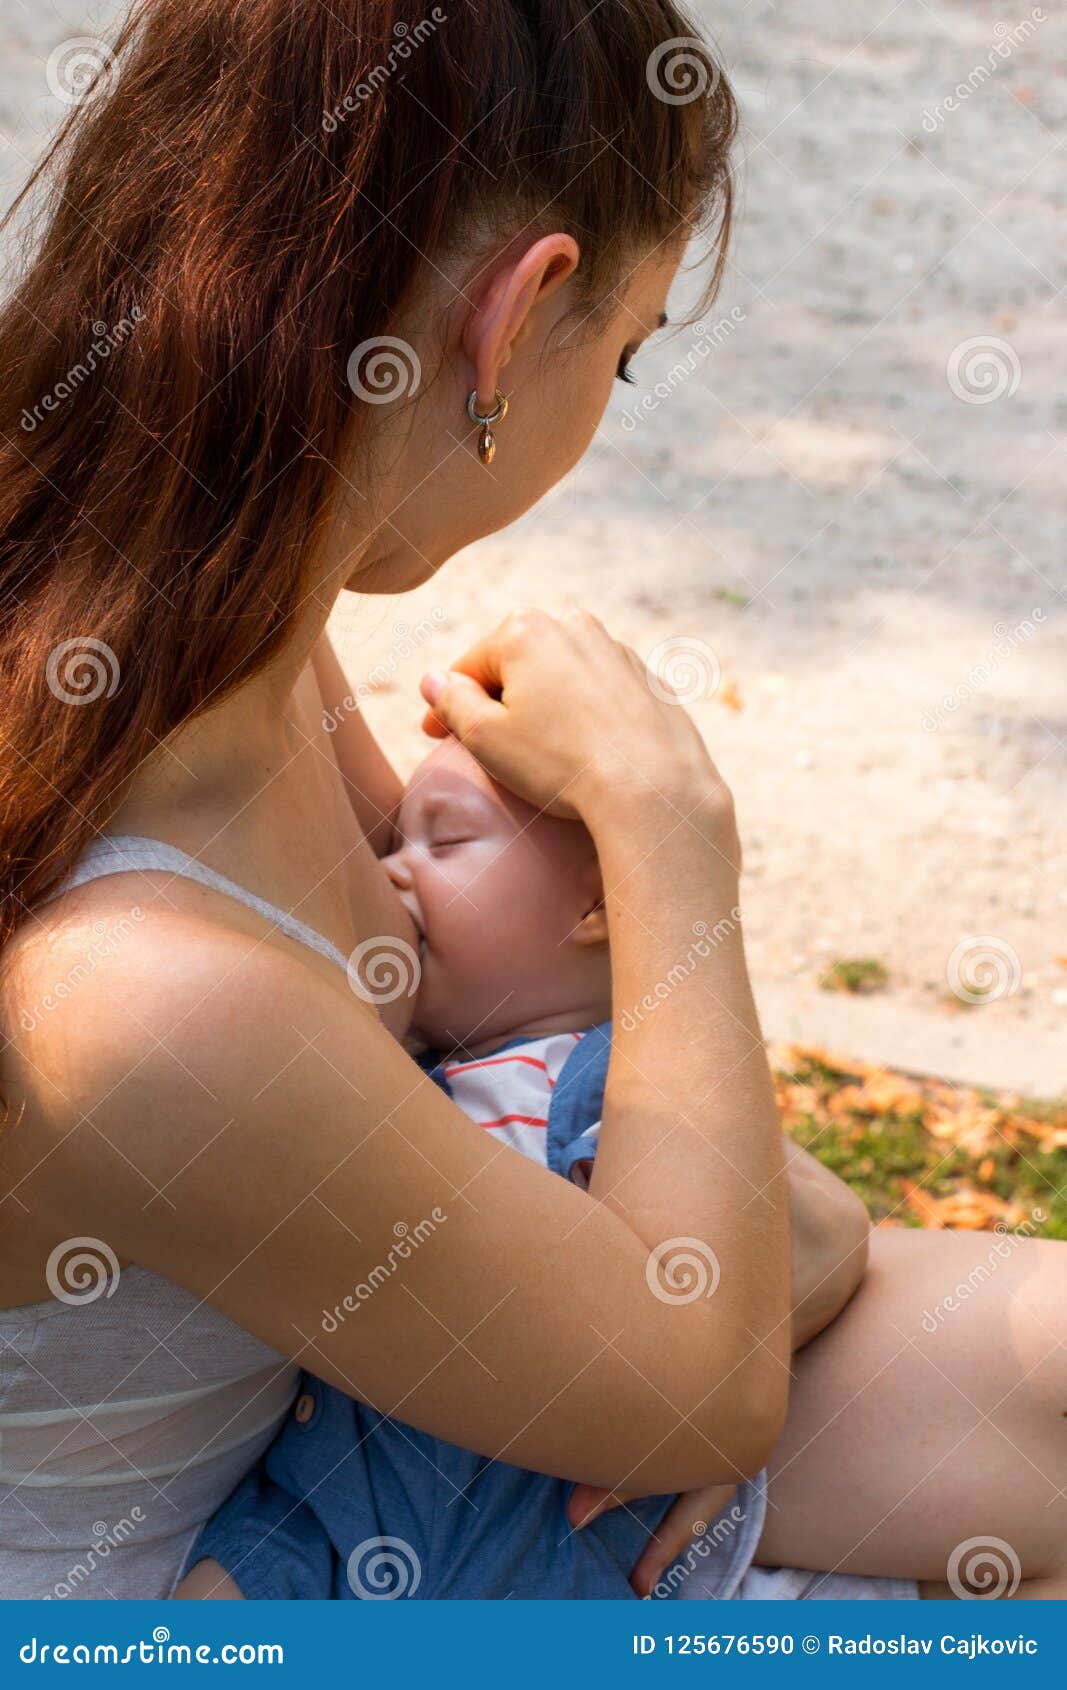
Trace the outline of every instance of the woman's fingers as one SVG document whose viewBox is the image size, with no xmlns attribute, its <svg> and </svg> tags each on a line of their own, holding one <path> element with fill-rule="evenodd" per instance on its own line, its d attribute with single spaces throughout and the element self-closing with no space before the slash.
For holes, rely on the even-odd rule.
<svg viewBox="0 0 1067 1690">
<path fill-rule="evenodd" d="M 526 609 L 511 613 L 488 634 L 473 644 L 451 666 L 453 673 L 461 673 L 476 682 L 490 698 L 500 698 L 510 673 L 536 650 L 543 661 L 549 661 L 565 630 L 564 622 L 540 610 Z"/>
<path fill-rule="evenodd" d="M 728 1502 L 734 1488 L 728 1485 L 707 1487 L 682 1495 L 668 1512 L 656 1532 L 652 1534 L 631 1575 L 631 1585 L 638 1596 L 645 1597 L 651 1594 L 662 1574 L 685 1550 L 694 1539 L 702 1536 L 708 1525 Z"/>
<path fill-rule="evenodd" d="M 576 1530 L 582 1529 L 606 1512 L 620 1505 L 624 1499 L 621 1495 L 585 1484 L 575 1484 L 567 1503 L 567 1514 L 570 1525 Z"/>
<path fill-rule="evenodd" d="M 433 706 L 440 697 L 448 678 L 440 672 L 431 672 L 423 677 L 420 683 L 420 691 L 426 703 L 432 707 L 424 713 L 421 725 L 423 732 L 430 737 L 441 739 L 449 737 L 449 729 L 434 711 Z"/>
<path fill-rule="evenodd" d="M 448 673 L 433 672 L 424 677 L 420 686 L 422 695 L 431 708 L 424 720 L 424 727 L 431 737 L 442 738 L 451 734 L 468 745 L 486 725 L 504 717 L 506 713 L 503 706 L 487 694 L 480 682 L 463 673 L 454 670 Z"/>
<path fill-rule="evenodd" d="M 583 612 L 557 618 L 539 610 L 522 610 L 511 615 L 442 673 L 425 677 L 421 689 L 430 709 L 423 726 L 432 738 L 453 734 L 467 745 L 489 773 L 536 808 L 588 821 L 604 803 L 641 802 L 647 795 L 689 813 L 713 798 L 723 785 L 688 714 L 651 685 L 639 656 L 612 638 L 597 618 Z"/>
<path fill-rule="evenodd" d="M 668 1511 L 656 1532 L 652 1534 L 631 1575 L 630 1584 L 638 1596 L 648 1596 L 664 1572 L 706 1528 L 734 1494 L 734 1486 L 714 1485 L 682 1495 Z M 589 1525 L 603 1514 L 629 1500 L 629 1496 L 578 1483 L 573 1489 L 566 1505 L 569 1524 L 576 1530 Z"/>
</svg>

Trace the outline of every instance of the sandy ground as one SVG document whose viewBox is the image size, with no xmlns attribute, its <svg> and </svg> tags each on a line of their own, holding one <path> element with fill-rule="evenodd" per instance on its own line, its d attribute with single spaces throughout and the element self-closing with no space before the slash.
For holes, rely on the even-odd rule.
<svg viewBox="0 0 1067 1690">
<path fill-rule="evenodd" d="M 702 334 L 690 328 L 637 360 L 638 388 L 619 390 L 592 451 L 572 479 L 518 526 L 456 559 L 429 587 L 402 601 L 346 602 L 336 625 L 352 672 L 382 678 L 367 714 L 405 770 L 418 755 L 416 681 L 516 604 L 591 605 L 644 654 L 673 639 L 687 655 L 695 715 L 737 795 L 747 854 L 746 912 L 751 956 L 770 1033 L 847 1044 L 862 1054 L 1039 1090 L 1067 1089 L 1067 645 L 1062 374 L 1067 22 L 1051 8 L 877 0 L 720 0 L 693 8 L 714 31 L 745 109 L 744 204 L 727 285 Z M 0 0 L 0 192 L 19 179 L 59 107 L 48 91 L 44 60 L 58 42 L 99 32 L 118 7 Z M 816 982 L 838 958 L 879 958 L 890 975 L 885 992 L 862 1001 L 827 996 Z M 947 983 L 962 944 L 962 989 L 975 985 L 967 963 L 989 957 L 985 1000 L 965 1008 Z"/>
</svg>

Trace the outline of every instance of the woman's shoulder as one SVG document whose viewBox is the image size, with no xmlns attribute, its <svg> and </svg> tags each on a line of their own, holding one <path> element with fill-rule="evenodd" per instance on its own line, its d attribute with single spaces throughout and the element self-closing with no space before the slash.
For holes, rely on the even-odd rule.
<svg viewBox="0 0 1067 1690">
<path fill-rule="evenodd" d="M 295 1118 L 336 1112 L 336 1098 L 319 1096 L 331 1072 L 350 1060 L 354 1077 L 361 1053 L 378 1032 L 372 1008 L 354 998 L 343 972 L 295 944 L 265 940 L 191 902 L 196 886 L 154 904 L 116 875 L 65 894 L 48 913 L 47 923 L 20 937 L 0 980 L 0 1112 L 5 1114 L 0 1194 L 16 1189 L 31 1211 L 25 1226 L 50 1249 L 53 1233 L 107 1237 L 116 1254 L 186 1282 L 179 1270 L 189 1251 L 207 1247 L 200 1235 L 211 1203 L 220 1204 L 243 1239 L 261 1237 L 278 1218 L 272 1206 L 286 1186 L 265 1172 L 297 1149 L 289 1131 Z"/>
<path fill-rule="evenodd" d="M 206 1072 L 237 1059 L 242 1043 L 241 1029 L 264 1028 L 292 995 L 345 989 L 341 971 L 305 949 L 268 933 L 262 916 L 214 890 L 161 870 L 109 874 L 65 891 L 26 922 L 7 949 L 0 974 L 0 1028 L 4 1037 L 3 1079 L 29 1102 L 50 1096 L 49 1114 L 63 1095 L 77 1108 L 92 1100 L 110 1114 L 118 1112 L 124 1090 L 144 1090 L 128 1083 L 134 1075 L 164 1082 L 164 1070 L 193 1062 Z"/>
</svg>

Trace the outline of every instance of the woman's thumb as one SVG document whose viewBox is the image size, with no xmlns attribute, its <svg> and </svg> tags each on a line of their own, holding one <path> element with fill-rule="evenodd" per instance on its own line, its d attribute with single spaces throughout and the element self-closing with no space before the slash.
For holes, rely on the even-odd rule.
<svg viewBox="0 0 1067 1690">
<path fill-rule="evenodd" d="M 458 671 L 433 671 L 424 676 L 420 684 L 420 691 L 430 710 L 423 722 L 423 729 L 433 737 L 440 738 L 450 734 L 468 744 L 485 724 L 504 712 L 503 705 L 489 697 L 481 685 L 471 677 Z"/>
<path fill-rule="evenodd" d="M 568 1522 L 574 1530 L 579 1530 L 592 1523 L 603 1514 L 620 1505 L 622 1499 L 615 1493 L 585 1484 L 576 1484 L 572 1489 L 567 1505 Z"/>
</svg>

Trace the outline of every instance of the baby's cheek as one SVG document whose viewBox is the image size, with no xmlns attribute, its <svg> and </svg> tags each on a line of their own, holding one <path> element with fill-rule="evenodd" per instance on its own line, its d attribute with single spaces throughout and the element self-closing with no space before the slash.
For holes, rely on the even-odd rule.
<svg viewBox="0 0 1067 1690">
<path fill-rule="evenodd" d="M 429 942 L 437 965 L 465 992 L 496 991 L 495 1003 L 503 991 L 515 985 L 515 973 L 531 943 L 531 929 L 541 925 L 536 883 L 524 869 L 521 851 L 501 849 L 496 843 L 478 842 L 434 865 L 419 890 Z"/>
<path fill-rule="evenodd" d="M 434 962 L 438 996 L 458 1010 L 461 1004 L 469 1011 L 476 1011 L 475 1022 L 484 1011 L 494 1009 L 514 988 L 516 971 L 522 964 L 513 947 L 491 924 L 469 910 L 453 926 L 442 949 L 435 949 Z"/>
</svg>

